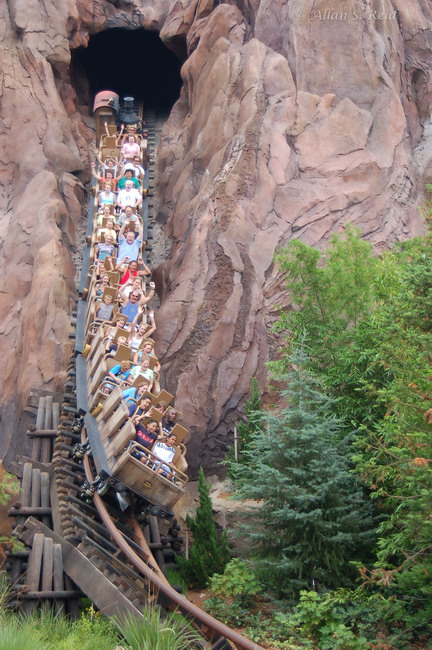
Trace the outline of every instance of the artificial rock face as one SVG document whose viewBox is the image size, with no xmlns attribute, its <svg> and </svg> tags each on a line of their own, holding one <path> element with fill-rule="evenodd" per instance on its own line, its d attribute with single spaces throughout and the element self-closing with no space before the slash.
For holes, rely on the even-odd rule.
<svg viewBox="0 0 432 650">
<path fill-rule="evenodd" d="M 0 137 L 2 145 L 1 240 L 4 284 L 0 300 L 0 346 L 4 369 L 0 382 L 3 434 L 0 456 L 11 450 L 12 425 L 31 386 L 60 390 L 70 349 L 68 321 L 74 295 L 73 258 L 82 224 L 80 182 L 88 180 L 90 131 L 79 109 L 79 102 L 69 76 L 70 50 L 88 42 L 90 35 L 110 27 L 145 28 L 157 31 L 170 49 L 187 54 L 182 70 L 183 90 L 161 134 L 158 168 L 158 221 L 163 224 L 170 253 L 156 272 L 161 300 L 156 337 L 165 385 L 177 393 L 176 405 L 192 432 L 189 457 L 193 466 L 215 467 L 230 439 L 253 375 L 265 383 L 265 362 L 273 355 L 270 329 L 278 306 L 286 300 L 273 258 L 276 249 L 294 236 L 321 247 L 348 222 L 355 223 L 378 248 L 422 231 L 419 210 L 426 182 L 431 181 L 432 33 L 432 3 L 428 0 L 386 0 L 359 5 L 353 0 L 340 0 L 336 11 L 327 0 L 232 0 L 224 4 L 214 0 L 139 0 L 111 2 L 107 0 L 9 0 L 0 7 L 2 68 Z"/>
</svg>

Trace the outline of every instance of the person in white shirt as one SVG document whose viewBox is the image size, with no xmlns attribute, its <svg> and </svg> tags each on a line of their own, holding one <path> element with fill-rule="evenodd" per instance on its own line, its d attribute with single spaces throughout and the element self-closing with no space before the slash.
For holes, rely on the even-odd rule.
<svg viewBox="0 0 432 650">
<path fill-rule="evenodd" d="M 133 187 L 133 182 L 128 180 L 125 184 L 125 189 L 119 191 L 117 198 L 117 204 L 123 211 L 127 206 L 131 206 L 133 208 L 138 208 L 142 203 L 142 195 L 138 190 Z"/>
<path fill-rule="evenodd" d="M 134 173 L 135 178 L 143 180 L 145 175 L 145 171 L 143 167 L 141 166 L 140 162 L 140 158 L 139 156 L 135 156 L 133 160 L 133 162 L 129 162 L 124 165 L 123 169 L 123 173 L 124 173 L 128 170 L 132 170 Z"/>
<path fill-rule="evenodd" d="M 158 441 L 153 448 L 152 451 L 156 458 L 170 464 L 174 457 L 176 450 L 174 446 L 176 442 L 177 438 L 175 434 L 171 434 L 165 441 Z M 167 465 L 161 464 L 158 469 L 158 464 L 156 464 L 152 467 L 158 472 L 170 479 L 174 477 L 173 470 Z"/>
</svg>

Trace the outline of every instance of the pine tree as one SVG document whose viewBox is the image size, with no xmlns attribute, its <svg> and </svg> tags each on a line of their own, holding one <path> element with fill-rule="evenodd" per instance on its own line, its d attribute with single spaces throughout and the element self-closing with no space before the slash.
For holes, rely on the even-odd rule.
<svg viewBox="0 0 432 650">
<path fill-rule="evenodd" d="M 209 492 L 209 485 L 206 481 L 203 469 L 200 468 L 198 479 L 198 487 L 200 502 L 194 518 L 187 516 L 186 523 L 193 536 L 193 541 L 189 553 L 189 560 L 177 556 L 177 560 L 181 572 L 190 587 L 204 588 L 213 574 L 218 573 L 223 573 L 224 569 L 230 558 L 230 555 L 226 533 L 218 534 L 212 512 L 212 504 Z"/>
<path fill-rule="evenodd" d="M 283 403 L 288 403 L 288 407 L 263 414 L 267 427 L 254 437 L 248 451 L 249 464 L 240 480 L 239 497 L 258 501 L 259 505 L 252 514 L 252 525 L 243 529 L 250 542 L 251 553 L 255 559 L 258 572 L 268 585 L 282 595 L 307 587 L 333 587 L 345 584 L 354 571 L 348 563 L 356 557 L 358 561 L 361 547 L 371 539 L 371 521 L 368 504 L 363 500 L 361 490 L 350 472 L 347 449 L 341 447 L 338 418 L 330 412 L 331 401 L 323 392 L 319 382 L 306 368 L 306 355 L 300 347 L 290 359 L 295 370 L 282 378 L 288 387 L 280 392 Z"/>
</svg>

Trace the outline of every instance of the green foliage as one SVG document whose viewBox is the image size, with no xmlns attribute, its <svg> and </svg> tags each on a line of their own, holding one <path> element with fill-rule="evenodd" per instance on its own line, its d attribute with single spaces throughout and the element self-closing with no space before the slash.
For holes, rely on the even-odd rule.
<svg viewBox="0 0 432 650">
<path fill-rule="evenodd" d="M 0 615 L 0 648 L 7 650 L 22 650 L 28 647 L 37 650 L 75 650 L 79 648 L 83 650 L 113 650 L 119 645 L 120 639 L 114 624 L 90 607 L 90 610 L 81 614 L 81 618 L 77 621 L 71 621 L 67 618 L 48 613 L 38 612 L 34 615 L 24 616 L 8 613 L 4 608 Z"/>
<path fill-rule="evenodd" d="M 236 626 L 243 626 L 249 623 L 251 619 L 251 608 L 253 608 L 253 597 L 261 591 L 261 585 L 253 573 L 250 563 L 235 558 L 228 563 L 223 574 L 215 574 L 210 580 L 210 598 L 204 602 L 206 607 L 215 617 L 229 625 Z"/>
<path fill-rule="evenodd" d="M 432 588 L 428 578 L 432 571 L 430 517 L 432 502 L 432 478 L 430 470 L 432 459 L 432 396 L 430 388 L 431 367 L 432 293 L 432 238 L 430 234 L 399 245 L 379 258 L 373 259 L 366 249 L 359 246 L 355 233 L 344 241 L 334 239 L 323 260 L 318 252 L 300 243 L 293 243 L 279 257 L 296 309 L 281 315 L 277 328 L 287 331 L 287 350 L 282 360 L 275 365 L 286 369 L 294 342 L 305 335 L 310 353 L 309 365 L 319 375 L 330 394 L 337 399 L 332 408 L 343 421 L 342 434 L 347 435 L 353 428 L 357 429 L 355 461 L 358 474 L 368 483 L 378 511 L 382 514 L 378 530 L 375 565 L 363 570 L 363 577 L 388 595 L 404 603 L 402 614 L 404 625 L 414 633 L 430 635 Z M 348 279 L 334 271 L 335 266 L 347 270 Z M 348 309 L 346 302 L 351 300 L 352 293 L 354 302 L 353 309 Z M 357 267 L 362 271 L 357 277 L 354 272 Z"/>
<path fill-rule="evenodd" d="M 240 449 L 247 446 L 253 437 L 260 425 L 261 409 L 261 396 L 257 380 L 254 376 L 251 380 L 250 389 L 250 395 L 245 405 L 245 421 L 240 421 L 237 426 L 237 431 Z"/>
<path fill-rule="evenodd" d="M 351 591 L 343 589 L 320 594 L 314 591 L 301 590 L 298 604 L 288 611 L 277 611 L 266 617 L 260 616 L 250 617 L 250 621 L 245 633 L 248 637 L 257 642 L 271 644 L 272 647 L 287 650 L 294 648 L 307 648 L 325 650 L 361 650 L 373 647 L 406 648 L 406 639 L 403 640 L 397 627 L 399 618 L 403 611 L 403 606 L 395 600 L 390 601 L 378 594 L 369 594 L 362 589 Z"/>
<path fill-rule="evenodd" d="M 233 597 L 239 598 L 243 601 L 260 592 L 261 586 L 259 582 L 253 573 L 250 563 L 244 561 L 234 557 L 226 566 L 223 574 L 215 574 L 210 580 L 210 590 L 212 594 L 226 598 Z"/>
<path fill-rule="evenodd" d="M 239 498 L 256 500 L 258 504 L 248 516 L 253 518 L 252 525 L 242 528 L 242 534 L 247 538 L 259 578 L 277 593 L 288 595 L 313 584 L 325 587 L 340 586 L 355 575 L 349 561 L 362 555 L 372 536 L 369 510 L 348 464 L 347 451 L 338 439 L 340 424 L 336 416 L 331 413 L 332 401 L 325 394 L 320 383 L 307 369 L 307 358 L 303 350 L 299 349 L 291 357 L 292 372 L 278 379 L 287 386 L 280 394 L 281 400 L 287 407 L 265 413 L 266 429 L 255 435 L 248 452 L 248 464 L 243 474 L 239 472 L 238 493 Z"/>
<path fill-rule="evenodd" d="M 15 476 L 9 474 L 2 469 L 1 468 L 0 479 L 0 505 L 6 505 L 10 499 L 12 495 L 19 493 L 19 483 Z"/>
<path fill-rule="evenodd" d="M 251 614 L 249 606 L 243 605 L 239 599 L 231 599 L 227 601 L 217 596 L 212 596 L 204 601 L 205 609 L 214 617 L 227 625 L 234 627 L 242 627 L 249 624 L 251 619 Z"/>
<path fill-rule="evenodd" d="M 228 466 L 228 474 L 233 481 L 236 481 L 237 475 L 237 470 L 239 466 L 244 466 L 247 461 L 247 456 L 245 453 L 251 443 L 255 434 L 261 429 L 262 423 L 261 396 L 257 380 L 253 376 L 250 386 L 250 395 L 245 405 L 245 411 L 244 420 L 238 422 L 237 427 L 238 449 L 238 456 L 236 461 L 234 453 L 234 447 L 231 446 L 226 456 L 226 463 Z"/>
<path fill-rule="evenodd" d="M 280 330 L 288 329 L 293 342 L 298 341 L 303 331 L 307 331 L 307 343 L 314 351 L 313 362 L 320 366 L 332 362 L 338 346 L 345 344 L 349 328 L 358 323 L 363 316 L 367 314 L 373 299 L 372 285 L 376 264 L 371 245 L 360 238 L 359 233 L 355 228 L 347 226 L 345 240 L 333 236 L 325 256 L 325 263 L 320 252 L 298 240 L 294 240 L 276 256 L 276 260 L 287 281 L 294 309 L 282 312 L 276 328 Z"/>
<path fill-rule="evenodd" d="M 187 584 L 179 570 L 168 568 L 166 571 L 166 577 L 171 586 L 181 587 L 182 593 L 186 593 L 187 589 Z"/>
<path fill-rule="evenodd" d="M 0 505 L 6 505 L 10 500 L 12 496 L 19 493 L 19 483 L 15 476 L 9 474 L 0 467 Z M 20 541 L 12 537 L 4 536 L 0 536 L 0 546 L 5 546 L 13 552 L 23 550 L 24 546 Z"/>
<path fill-rule="evenodd" d="M 202 647 L 202 637 L 192 630 L 186 620 L 176 613 L 169 613 L 162 621 L 160 609 L 155 608 L 150 608 L 144 611 L 144 619 L 140 620 L 134 617 L 127 618 L 119 623 L 122 634 L 130 650 L 197 650 Z"/>
<path fill-rule="evenodd" d="M 200 502 L 196 512 L 195 518 L 187 517 L 186 522 L 193 536 L 193 542 L 189 551 L 189 560 L 176 556 L 179 569 L 189 586 L 203 588 L 207 585 L 209 578 L 215 573 L 222 573 L 229 559 L 230 555 L 226 533 L 218 534 L 212 512 L 212 504 L 209 492 L 209 486 L 205 479 L 204 471 L 200 468 L 198 480 L 198 487 Z"/>
</svg>

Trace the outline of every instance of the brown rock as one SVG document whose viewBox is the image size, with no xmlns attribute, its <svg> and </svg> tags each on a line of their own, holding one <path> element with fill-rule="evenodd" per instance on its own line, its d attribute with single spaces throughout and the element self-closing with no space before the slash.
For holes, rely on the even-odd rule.
<svg viewBox="0 0 432 650">
<path fill-rule="evenodd" d="M 230 437 L 253 375 L 264 385 L 267 359 L 274 353 L 275 341 L 270 331 L 277 305 L 287 301 L 273 258 L 276 248 L 296 236 L 322 248 L 331 234 L 353 221 L 378 248 L 421 231 L 418 205 L 422 203 L 424 182 L 431 179 L 431 18 L 429 8 L 418 0 L 385 0 L 380 17 L 352 0 L 340 0 L 336 12 L 327 0 L 315 2 L 268 0 L 230 0 L 222 5 L 211 0 L 132 0 L 125 2 L 74 0 L 9 0 L 0 6 L 1 104 L 0 239 L 3 255 L 0 264 L 6 283 L 0 295 L 0 347 L 4 371 L 0 379 L 3 422 L 12 423 L 30 387 L 60 388 L 69 351 L 69 316 L 74 296 L 74 272 L 72 262 L 81 228 L 82 180 L 87 180 L 92 134 L 81 114 L 78 99 L 68 75 L 72 48 L 87 44 L 91 35 L 109 27 L 143 28 L 159 31 L 166 44 L 183 58 L 184 89 L 163 131 L 159 153 L 158 221 L 164 226 L 169 253 L 157 273 L 162 302 L 157 335 L 166 387 L 177 391 L 177 406 L 192 429 L 191 456 L 194 465 L 215 466 Z M 0 456 L 4 456 L 12 436 L 10 425 L 2 438 Z"/>
</svg>

